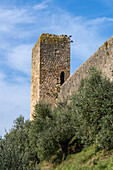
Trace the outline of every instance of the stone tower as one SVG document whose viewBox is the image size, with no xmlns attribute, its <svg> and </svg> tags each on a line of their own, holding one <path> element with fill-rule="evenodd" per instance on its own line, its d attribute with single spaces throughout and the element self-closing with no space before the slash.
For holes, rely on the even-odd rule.
<svg viewBox="0 0 113 170">
<path fill-rule="evenodd" d="M 60 90 L 60 86 L 65 82 L 70 75 L 70 38 L 65 35 L 59 35 L 61 36 L 50 34 L 41 34 L 37 42 L 32 50 L 32 61 L 31 80 L 31 114 L 30 119 L 32 119 L 32 116 L 35 104 L 39 102 L 40 101 L 45 101 L 53 105 L 55 102 L 57 97 Z"/>
</svg>

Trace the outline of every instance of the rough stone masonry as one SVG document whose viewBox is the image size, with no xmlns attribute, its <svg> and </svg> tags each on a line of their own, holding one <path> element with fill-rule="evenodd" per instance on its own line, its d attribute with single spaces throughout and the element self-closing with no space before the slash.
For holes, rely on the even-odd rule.
<svg viewBox="0 0 113 170">
<path fill-rule="evenodd" d="M 101 70 L 102 73 L 110 79 L 110 81 L 113 81 L 113 36 L 103 44 L 90 58 L 86 61 L 74 72 L 72 76 L 68 78 L 66 82 L 61 86 L 59 95 L 58 96 L 58 100 L 62 100 L 67 97 L 73 94 L 78 88 L 81 80 L 86 77 L 88 72 L 91 67 L 94 67 L 100 70 Z"/>
<path fill-rule="evenodd" d="M 32 116 L 35 104 L 39 102 L 40 101 L 45 101 L 53 105 L 54 105 L 56 101 L 56 97 L 58 100 L 62 100 L 71 94 L 78 89 L 81 79 L 87 76 L 88 71 L 91 67 L 95 67 L 101 70 L 103 74 L 107 76 L 112 82 L 113 78 L 113 37 L 112 37 L 107 41 L 85 62 L 75 71 L 71 77 L 70 76 L 70 38 L 66 36 L 68 35 L 63 35 L 57 36 L 59 35 L 46 34 L 42 34 L 39 38 L 32 51 L 32 61 L 31 82 L 31 119 L 32 121 Z"/>
<path fill-rule="evenodd" d="M 61 36 L 50 34 L 41 34 L 37 42 L 32 50 L 32 61 L 31 80 L 31 114 L 30 119 L 32 119 L 32 115 L 34 110 L 34 105 L 40 101 L 44 101 L 54 105 L 58 96 L 58 92 L 60 91 L 60 86 L 69 78 L 70 74 L 70 38 L 65 35 L 59 35 Z"/>
</svg>

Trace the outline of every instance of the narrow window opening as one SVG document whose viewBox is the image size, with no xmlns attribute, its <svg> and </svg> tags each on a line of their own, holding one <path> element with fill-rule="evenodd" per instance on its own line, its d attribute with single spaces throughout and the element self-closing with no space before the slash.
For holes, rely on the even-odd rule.
<svg viewBox="0 0 113 170">
<path fill-rule="evenodd" d="M 55 57 L 57 53 L 57 49 L 55 49 Z"/>
<path fill-rule="evenodd" d="M 60 84 L 62 85 L 64 82 L 64 72 L 62 70 L 60 77 Z"/>
<path fill-rule="evenodd" d="M 55 84 L 59 84 L 59 79 L 57 77 L 57 83 Z"/>
</svg>

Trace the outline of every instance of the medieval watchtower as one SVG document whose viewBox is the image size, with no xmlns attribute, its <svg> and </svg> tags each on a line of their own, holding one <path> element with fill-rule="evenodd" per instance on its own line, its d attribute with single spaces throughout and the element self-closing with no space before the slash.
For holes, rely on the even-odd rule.
<svg viewBox="0 0 113 170">
<path fill-rule="evenodd" d="M 42 100 L 47 102 L 51 104 L 54 104 L 58 94 L 60 87 L 67 79 L 70 75 L 70 38 L 65 35 L 59 35 L 61 36 L 50 34 L 41 34 L 37 42 L 32 50 L 32 62 L 31 81 L 31 120 L 35 104 Z"/>
</svg>

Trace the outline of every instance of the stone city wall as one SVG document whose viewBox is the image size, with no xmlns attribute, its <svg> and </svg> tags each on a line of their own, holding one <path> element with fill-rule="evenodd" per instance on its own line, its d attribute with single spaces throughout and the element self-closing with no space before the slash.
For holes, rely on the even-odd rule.
<svg viewBox="0 0 113 170">
<path fill-rule="evenodd" d="M 73 92 L 77 90 L 79 86 L 81 79 L 82 79 L 87 76 L 88 71 L 91 67 L 95 67 L 101 70 L 103 74 L 110 78 L 111 82 L 113 79 L 113 37 L 112 37 L 102 45 L 89 59 L 85 62 L 74 72 L 72 76 L 68 78 L 66 82 L 60 87 L 60 92 L 58 96 L 58 100 L 61 100 L 67 97 L 68 96 L 73 94 Z"/>
</svg>

